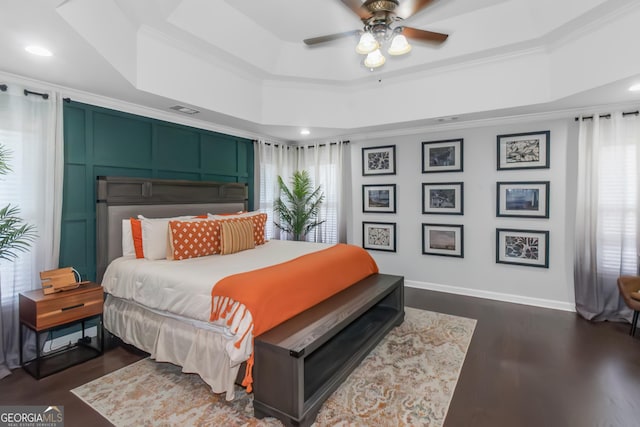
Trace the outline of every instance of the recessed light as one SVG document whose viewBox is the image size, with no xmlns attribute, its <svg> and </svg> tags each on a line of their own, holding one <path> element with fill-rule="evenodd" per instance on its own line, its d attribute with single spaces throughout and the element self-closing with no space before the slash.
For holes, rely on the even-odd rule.
<svg viewBox="0 0 640 427">
<path fill-rule="evenodd" d="M 53 53 L 47 49 L 41 46 L 34 45 L 30 45 L 25 47 L 25 50 L 30 53 L 34 55 L 48 57 L 53 55 Z"/>
<path fill-rule="evenodd" d="M 636 84 L 635 84 L 630 87 L 629 86 L 629 91 L 640 91 L 640 83 Z"/>
<path fill-rule="evenodd" d="M 169 108 L 182 113 L 191 115 L 199 113 L 199 111 L 191 108 L 182 106 L 180 105 L 176 105 Z"/>
<path fill-rule="evenodd" d="M 308 135 L 310 134 L 310 130 L 306 129 L 302 129 L 300 132 L 301 135 Z"/>
</svg>

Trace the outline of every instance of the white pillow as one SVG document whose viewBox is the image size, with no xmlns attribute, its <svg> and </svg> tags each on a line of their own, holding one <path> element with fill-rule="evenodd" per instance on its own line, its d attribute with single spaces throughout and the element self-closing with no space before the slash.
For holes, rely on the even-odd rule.
<svg viewBox="0 0 640 427">
<path fill-rule="evenodd" d="M 142 239 L 143 250 L 145 258 L 151 260 L 157 260 L 166 258 L 169 231 L 168 226 L 170 220 L 187 220 L 194 219 L 194 216 L 183 216 L 168 218 L 146 218 L 140 214 L 138 217 L 141 221 Z"/>
<path fill-rule="evenodd" d="M 135 250 L 132 233 L 131 224 L 129 219 L 122 219 L 122 256 L 135 256 Z"/>
</svg>

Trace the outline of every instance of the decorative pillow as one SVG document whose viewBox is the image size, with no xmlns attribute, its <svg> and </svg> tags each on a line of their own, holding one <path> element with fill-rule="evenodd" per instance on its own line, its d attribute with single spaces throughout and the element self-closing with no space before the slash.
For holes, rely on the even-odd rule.
<svg viewBox="0 0 640 427">
<path fill-rule="evenodd" d="M 174 220 L 192 220 L 194 216 L 183 216 L 171 218 L 148 218 L 138 215 L 141 225 L 142 233 L 142 248 L 144 258 L 151 260 L 166 259 L 169 231 L 169 221 Z"/>
<path fill-rule="evenodd" d="M 236 219 L 238 220 L 223 221 L 219 221 L 221 229 L 220 248 L 222 255 L 230 254 L 242 251 L 248 249 L 252 249 L 255 247 L 254 238 L 254 230 L 253 221 L 249 219 Z"/>
<path fill-rule="evenodd" d="M 213 220 L 199 221 L 169 221 L 169 247 L 166 256 L 167 259 L 180 260 L 211 255 L 220 253 L 220 238 L 221 226 L 219 221 Z"/>
<path fill-rule="evenodd" d="M 130 225 L 135 254 L 136 258 L 144 258 L 143 239 L 142 235 L 142 231 L 141 220 L 134 218 L 130 218 Z"/>
<path fill-rule="evenodd" d="M 135 256 L 135 250 L 132 230 L 131 223 L 130 219 L 122 219 L 122 256 Z"/>
<path fill-rule="evenodd" d="M 261 245 L 265 243 L 265 229 L 267 218 L 267 214 L 257 211 L 247 213 L 228 215 L 210 215 L 209 218 L 212 219 L 217 219 L 223 221 L 235 221 L 249 218 L 253 221 L 254 231 L 254 243 L 256 246 Z"/>
</svg>

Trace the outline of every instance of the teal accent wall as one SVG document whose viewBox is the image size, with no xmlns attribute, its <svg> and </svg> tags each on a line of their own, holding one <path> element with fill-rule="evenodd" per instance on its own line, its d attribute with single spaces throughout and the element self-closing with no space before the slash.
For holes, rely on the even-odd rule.
<svg viewBox="0 0 640 427">
<path fill-rule="evenodd" d="M 60 260 L 60 266 L 74 266 L 81 274 L 83 279 L 94 280 L 96 272 L 96 233 L 95 192 L 97 176 L 119 176 L 206 181 L 240 182 L 249 184 L 249 208 L 253 209 L 253 144 L 251 140 L 71 101 L 64 104 L 64 181 Z"/>
</svg>

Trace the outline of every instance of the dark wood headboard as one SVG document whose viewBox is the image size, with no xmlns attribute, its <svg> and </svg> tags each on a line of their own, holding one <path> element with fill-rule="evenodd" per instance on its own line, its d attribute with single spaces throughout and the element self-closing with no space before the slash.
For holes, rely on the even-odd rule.
<svg viewBox="0 0 640 427">
<path fill-rule="evenodd" d="M 151 218 L 180 216 L 181 215 L 199 215 L 209 213 L 222 213 L 235 212 L 248 209 L 248 185 L 244 183 L 213 182 L 117 177 L 105 177 L 101 176 L 97 178 L 96 227 L 96 282 L 100 284 L 107 266 L 112 260 L 122 255 L 122 220 L 140 215 Z"/>
</svg>

